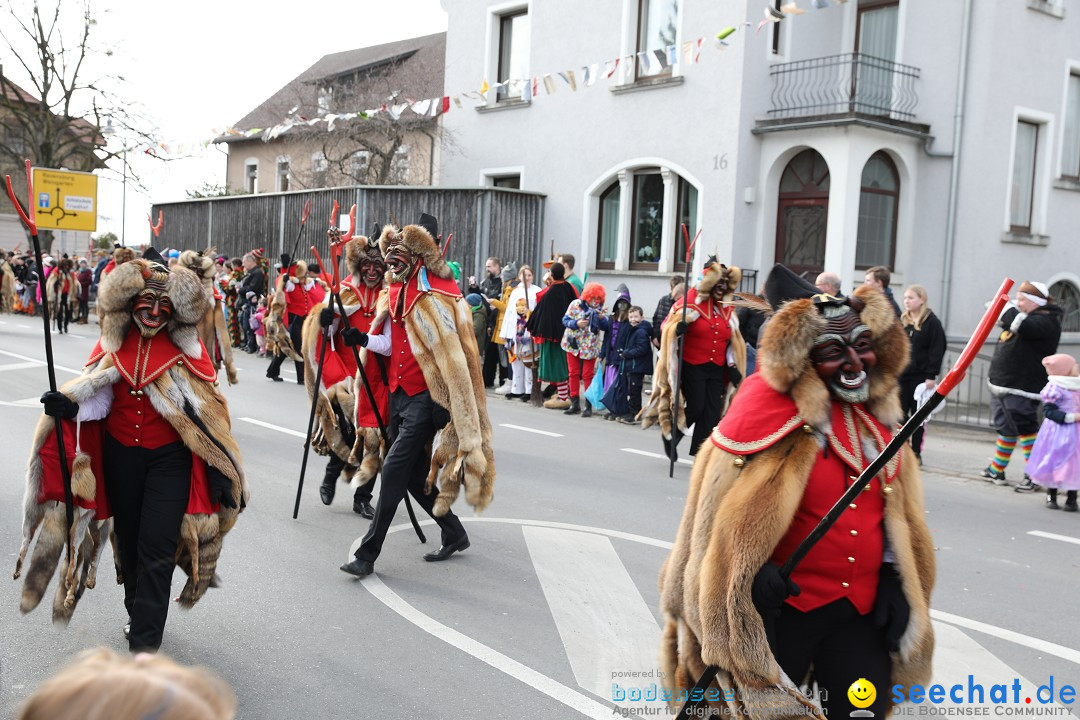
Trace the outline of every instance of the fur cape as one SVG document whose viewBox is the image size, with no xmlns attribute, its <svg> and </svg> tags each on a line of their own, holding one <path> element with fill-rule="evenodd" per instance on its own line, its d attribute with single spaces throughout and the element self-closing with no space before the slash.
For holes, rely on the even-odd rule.
<svg viewBox="0 0 1080 720">
<path fill-rule="evenodd" d="M 0 313 L 9 313 L 14 312 L 16 295 L 15 289 L 16 279 L 10 262 L 5 258 L 0 258 Z"/>
<path fill-rule="evenodd" d="M 250 495 L 239 448 L 232 434 L 226 399 L 213 384 L 198 377 L 179 362 L 142 389 L 155 409 L 174 427 L 190 450 L 232 480 L 232 494 L 242 510 Z M 22 541 L 14 576 L 18 578 L 31 543 L 37 537 L 24 583 L 20 607 L 24 614 L 37 607 L 55 571 L 67 539 L 64 503 L 39 501 L 43 486 L 42 446 L 54 431 L 54 419 L 42 414 L 38 422 L 27 466 L 23 511 Z M 142 271 L 150 266 L 140 258 L 117 267 L 100 285 L 98 302 L 102 317 L 101 347 L 107 354 L 61 388 L 62 392 L 85 409 L 111 402 L 112 386 L 122 378 L 109 353 L 118 350 L 132 327 L 131 300 L 145 285 Z M 93 508 L 98 483 L 90 468 L 93 459 L 85 449 L 76 456 L 72 468 L 73 492 L 77 501 L 71 541 L 76 552 L 61 573 L 53 608 L 53 621 L 68 622 L 84 589 L 94 587 L 97 561 L 111 521 L 98 519 Z M 234 525 L 240 510 L 222 507 L 214 514 L 184 515 L 176 562 L 190 577 L 178 600 L 188 608 L 200 599 L 214 579 L 223 538 Z M 206 299 L 197 276 L 183 268 L 174 268 L 166 283 L 175 310 L 166 329 L 171 340 L 188 356 L 199 358 L 204 351 L 195 327 L 205 313 Z"/>
<path fill-rule="evenodd" d="M 643 430 L 659 423 L 665 441 L 673 437 L 673 426 L 684 434 L 689 434 L 685 416 L 685 398 L 681 390 L 677 402 L 673 402 L 674 389 L 677 384 L 679 346 L 676 328 L 682 316 L 683 299 L 680 303 L 675 303 L 667 316 L 671 321 L 664 324 L 661 334 L 661 343 L 653 376 L 654 387 L 648 403 L 638 415 Z M 746 376 L 746 344 L 739 330 L 737 316 L 732 312 L 730 346 L 736 367 L 741 375 Z M 710 294 L 722 275 L 718 262 L 705 268 L 703 276 L 696 287 L 696 298 L 704 298 L 705 303 L 711 302 Z M 722 301 L 729 304 L 735 300 L 735 292 L 741 280 L 741 269 L 732 265 L 728 270 L 728 285 Z M 690 325 L 701 316 L 701 307 L 697 304 L 687 305 L 686 322 Z M 734 396 L 735 388 L 729 388 L 727 402 Z"/>
<path fill-rule="evenodd" d="M 229 385 L 233 385 L 239 382 L 233 356 L 233 351 L 225 320 L 221 302 L 214 293 L 214 278 L 216 269 L 213 248 L 209 248 L 203 253 L 187 250 L 180 253 L 179 264 L 193 272 L 201 281 L 208 304 L 206 312 L 198 324 L 198 333 L 203 344 L 209 353 L 216 369 L 220 370 L 224 364 Z M 214 351 L 215 347 L 220 349 L 221 360 Z"/>
<path fill-rule="evenodd" d="M 453 296 L 438 292 L 421 292 L 403 319 L 408 339 L 425 379 L 432 400 L 448 410 L 451 418 L 449 424 L 438 432 L 433 442 L 428 487 L 438 481 L 440 490 L 432 512 L 437 516 L 444 516 L 458 496 L 463 482 L 467 502 L 478 511 L 484 510 L 492 499 L 495 474 L 491 427 L 487 412 L 479 355 L 474 334 L 471 313 L 460 294 Z M 407 250 L 421 259 L 428 272 L 443 280 L 453 280 L 453 272 L 442 257 L 437 244 L 428 232 L 420 226 L 410 225 L 399 231 Z M 380 297 L 372 328 L 381 328 L 389 315 L 389 293 L 387 288 Z M 379 240 L 384 255 L 397 230 L 387 225 Z M 418 282 L 418 268 L 407 282 L 411 285 Z M 355 462 L 361 451 L 357 445 L 349 462 Z"/>
<path fill-rule="evenodd" d="M 795 687 L 805 679 L 785 677 L 770 650 L 762 622 L 750 597 L 753 578 L 784 536 L 799 505 L 824 435 L 830 434 L 830 391 L 811 366 L 809 353 L 825 322 L 809 299 L 786 304 L 766 326 L 759 350 L 758 367 L 769 387 L 794 399 L 803 426 L 757 454 L 738 457 L 706 441 L 693 466 L 685 509 L 673 548 L 660 573 L 661 608 L 665 618 L 660 654 L 666 683 L 672 688 L 691 687 L 709 663 L 720 666 L 717 687 L 738 687 L 736 711 L 763 718 L 805 717 L 812 705 Z M 922 485 L 917 461 L 906 445 L 899 473 L 885 502 L 884 529 L 893 550 L 911 615 L 898 652 L 892 654 L 892 684 L 922 684 L 930 681 L 933 637 L 928 605 L 936 574 L 933 542 L 924 518 Z M 896 382 L 908 359 L 907 339 L 884 295 L 868 287 L 854 291 L 867 304 L 860 316 L 871 332 L 878 362 L 869 372 L 870 398 L 865 406 L 877 419 L 891 428 L 902 418 Z M 761 699 L 769 705 L 757 706 L 753 691 L 772 688 L 781 690 Z"/>
<path fill-rule="evenodd" d="M 50 315 L 54 320 L 60 316 L 60 312 L 63 286 L 62 281 L 66 275 L 69 284 L 69 289 L 67 301 L 70 308 L 74 310 L 78 308 L 78 295 L 81 287 L 78 282 L 77 276 L 71 269 L 64 271 L 58 266 L 48 276 L 45 286 L 45 294 L 49 304 Z"/>
<path fill-rule="evenodd" d="M 354 382 L 364 382 L 356 376 L 350 376 L 319 392 L 316 410 L 319 425 L 311 447 L 320 455 L 334 454 L 341 458 L 349 458 L 343 470 L 343 479 L 356 487 L 363 485 L 379 474 L 385 449 L 378 427 L 369 427 L 370 423 L 360 422 L 356 411 L 368 404 L 363 386 L 354 386 Z M 315 376 L 318 368 L 320 340 L 322 332 L 319 321 L 320 312 L 327 306 L 325 301 L 314 307 L 305 319 L 302 332 L 305 383 L 310 399 L 314 399 L 316 392 Z M 352 277 L 357 279 L 360 274 L 360 263 L 367 251 L 372 248 L 378 253 L 377 241 L 356 235 L 345 247 L 346 263 Z M 343 284 L 341 288 L 341 300 L 346 309 L 359 306 L 361 301 L 349 286 Z M 357 434 L 355 444 L 358 450 L 357 457 L 351 457 L 352 448 L 346 443 L 341 421 L 350 423 Z M 340 332 L 334 342 L 341 343 Z M 385 412 L 382 421 L 388 422 Z"/>
</svg>

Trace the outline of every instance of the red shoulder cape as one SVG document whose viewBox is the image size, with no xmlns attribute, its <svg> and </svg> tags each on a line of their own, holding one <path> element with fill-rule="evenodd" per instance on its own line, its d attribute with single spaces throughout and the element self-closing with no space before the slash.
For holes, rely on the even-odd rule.
<svg viewBox="0 0 1080 720">
<path fill-rule="evenodd" d="M 131 327 L 121 347 L 116 352 L 108 353 L 102 348 L 100 338 L 97 342 L 86 364 L 88 366 L 98 361 L 107 354 L 111 355 L 116 366 L 125 380 L 137 391 L 159 377 L 173 365 L 183 364 L 196 376 L 208 382 L 216 381 L 216 371 L 207 351 L 200 341 L 201 354 L 198 358 L 187 355 L 176 346 L 166 332 L 160 332 L 151 338 L 143 338 L 137 328 Z"/>
<path fill-rule="evenodd" d="M 441 278 L 430 272 L 422 263 L 416 272 L 404 283 L 394 283 L 389 286 L 389 310 L 393 319 L 399 319 L 406 316 L 410 313 L 418 299 L 423 295 L 429 293 L 440 294 L 456 298 L 463 297 L 456 282 L 452 277 L 447 279 Z M 404 288 L 405 295 L 403 308 L 399 316 L 398 311 L 401 293 Z"/>
</svg>

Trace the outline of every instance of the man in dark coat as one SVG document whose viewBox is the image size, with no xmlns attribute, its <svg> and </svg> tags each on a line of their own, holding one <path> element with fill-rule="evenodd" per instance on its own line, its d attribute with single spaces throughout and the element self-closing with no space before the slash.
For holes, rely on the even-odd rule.
<svg viewBox="0 0 1080 720">
<path fill-rule="evenodd" d="M 258 257 L 253 251 L 244 255 L 242 260 L 245 274 L 241 282 L 238 294 L 238 305 L 242 305 L 241 316 L 241 327 L 245 341 L 243 349 L 250 354 L 256 352 L 257 348 L 256 338 L 253 330 L 250 325 L 251 314 L 255 312 L 259 296 L 263 294 L 265 286 L 265 277 L 262 270 L 258 265 Z M 262 251 L 256 251 L 261 255 Z"/>
<path fill-rule="evenodd" d="M 1047 382 L 1047 375 L 1041 363 L 1042 358 L 1056 353 L 1061 331 L 1063 311 L 1053 304 L 1045 283 L 1026 281 L 1020 285 L 1012 305 L 1002 314 L 999 324 L 1002 329 L 991 363 L 988 382 L 992 395 L 990 404 L 993 422 L 998 434 L 995 454 L 988 467 L 981 472 L 982 476 L 998 485 L 1007 485 L 1004 471 L 1018 442 L 1027 460 L 1039 429 L 1038 411 L 1041 390 Z M 1015 488 L 1017 492 L 1031 492 L 1037 488 L 1025 474 L 1024 481 Z"/>
</svg>

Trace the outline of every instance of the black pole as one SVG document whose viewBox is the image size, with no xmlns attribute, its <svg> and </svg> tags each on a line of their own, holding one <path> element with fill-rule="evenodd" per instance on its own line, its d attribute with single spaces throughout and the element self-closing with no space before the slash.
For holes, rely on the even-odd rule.
<svg viewBox="0 0 1080 720">
<path fill-rule="evenodd" d="M 678 335 L 678 351 L 677 356 L 678 364 L 676 370 L 676 382 L 673 392 L 671 404 L 673 410 L 671 438 L 669 444 L 669 478 L 673 478 L 674 469 L 677 453 L 679 405 L 679 396 L 681 389 L 681 380 L 684 350 L 684 335 Z M 689 284 L 691 261 L 691 247 L 685 225 L 682 226 L 687 247 L 685 258 L 683 307 L 680 324 L 685 324 L 687 315 L 687 308 L 689 297 Z"/>
<path fill-rule="evenodd" d="M 309 453 L 320 388 L 322 373 L 326 350 L 329 343 L 329 327 L 323 330 L 323 341 L 319 355 L 319 361 L 316 372 L 315 384 L 304 447 L 302 463 L 297 492 L 294 506 L 293 519 L 297 519 Z"/>
<path fill-rule="evenodd" d="M 388 431 L 379 411 L 377 404 L 358 351 L 356 347 L 352 345 L 352 350 L 359 374 L 383 440 L 389 450 L 390 442 Z M 421 543 L 426 544 L 426 537 L 418 521 L 408 493 L 406 492 L 404 499 L 410 521 Z M 347 317 L 340 293 L 334 292 L 333 297 L 339 308 L 343 323 L 347 323 Z"/>
<path fill-rule="evenodd" d="M 6 187 L 8 195 L 30 233 L 37 267 L 38 289 L 44 301 L 41 305 L 45 339 L 46 362 L 50 391 L 57 392 L 57 386 L 54 365 L 48 297 L 46 292 L 41 249 L 36 224 L 13 191 L 10 175 L 6 175 Z M 61 419 L 54 416 L 54 425 L 58 456 L 64 490 L 67 544 L 69 557 L 73 556 L 75 549 L 72 544 L 72 529 L 74 522 L 74 499 L 71 484 L 71 470 L 68 464 Z M 29 204 L 34 202 L 30 161 L 25 160 Z"/>
<path fill-rule="evenodd" d="M 293 245 L 291 254 L 289 256 L 290 260 L 294 262 L 296 253 L 304 230 L 305 225 L 311 209 L 312 201 L 309 199 L 305 205 L 302 215 L 300 226 Z M 283 268 L 286 272 L 289 268 Z"/>
</svg>

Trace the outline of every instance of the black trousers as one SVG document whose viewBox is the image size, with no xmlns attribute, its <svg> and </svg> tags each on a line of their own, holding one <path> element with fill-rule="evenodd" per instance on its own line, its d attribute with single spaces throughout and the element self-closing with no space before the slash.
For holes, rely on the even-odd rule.
<svg viewBox="0 0 1080 720">
<path fill-rule="evenodd" d="M 152 450 L 124 446 L 107 434 L 104 445 L 104 462 L 105 484 L 114 519 L 125 589 L 125 604 L 131 623 L 129 643 L 132 650 L 157 649 L 160 645 L 170 603 L 172 577 L 181 524 L 188 504 L 192 466 L 191 451 L 180 441 Z"/>
<path fill-rule="evenodd" d="M 484 349 L 483 360 L 482 375 L 484 380 L 485 386 L 490 386 L 495 385 L 496 374 L 498 377 L 499 384 L 501 384 L 509 377 L 509 368 L 502 363 L 502 354 L 500 351 L 503 347 L 489 339 Z"/>
<path fill-rule="evenodd" d="M 335 453 L 331 451 L 324 478 L 324 485 L 334 486 L 346 465 L 345 459 L 341 458 Z M 370 503 L 373 496 L 372 492 L 375 481 L 375 476 L 354 491 L 354 500 Z M 342 414 L 338 413 L 343 440 L 350 448 L 355 442 L 355 434 L 341 419 Z"/>
<path fill-rule="evenodd" d="M 302 326 L 305 319 L 298 315 L 290 315 L 289 329 L 289 333 L 295 350 L 298 354 L 302 354 Z M 273 359 L 266 373 L 267 377 L 278 377 L 280 374 L 280 369 L 286 357 L 284 354 L 276 354 Z M 304 362 L 294 361 L 298 383 L 304 384 Z"/>
<path fill-rule="evenodd" d="M 795 685 L 801 684 L 812 663 L 819 689 L 824 691 L 822 705 L 829 718 L 847 718 L 856 708 L 850 704 L 847 692 L 852 683 L 861 678 L 869 680 L 876 688 L 876 699 L 869 708 L 876 718 L 885 718 L 891 694 L 891 660 L 883 630 L 875 625 L 872 613 L 861 616 L 848 599 L 841 599 L 809 612 L 802 612 L 785 603 L 776 624 L 777 651 L 775 655 L 778 663 Z"/>
<path fill-rule="evenodd" d="M 72 311 L 68 293 L 62 293 L 60 297 L 59 306 L 57 310 L 55 319 L 57 330 L 62 333 L 68 332 L 68 327 L 72 317 Z"/>
<path fill-rule="evenodd" d="M 88 319 L 89 315 L 88 310 L 88 304 L 89 300 L 87 295 L 85 294 L 79 298 L 79 315 L 78 320 L 80 321 Z M 87 288 L 86 292 L 88 293 L 89 289 Z"/>
<path fill-rule="evenodd" d="M 436 433 L 432 418 L 434 404 L 427 390 L 411 397 L 399 388 L 390 395 L 390 419 L 389 432 L 391 444 L 382 467 L 382 483 L 374 517 L 368 531 L 355 553 L 357 559 L 375 562 L 381 552 L 384 540 L 398 508 L 406 492 L 410 493 L 424 511 L 437 522 L 441 530 L 442 545 L 451 544 L 465 535 L 465 530 L 457 516 L 450 511 L 442 517 L 433 517 L 432 510 L 439 489 L 433 486 L 431 494 L 425 494 L 424 487 L 430 464 L 430 455 L 426 448 Z"/>
<path fill-rule="evenodd" d="M 240 319 L 242 332 L 244 340 L 244 349 L 251 352 L 255 351 L 257 347 L 254 330 L 250 324 L 250 320 L 253 308 L 250 303 L 246 303 L 240 313 Z"/>
<path fill-rule="evenodd" d="M 685 408 L 686 422 L 694 425 L 690 455 L 696 454 L 701 443 L 710 436 L 720 419 L 727 387 L 727 376 L 725 367 L 710 362 L 695 366 L 685 362 L 682 367 L 682 390 L 686 404 Z"/>
<path fill-rule="evenodd" d="M 924 383 L 924 379 L 900 377 L 900 384 L 901 405 L 906 419 L 911 417 L 918 409 L 914 396 L 915 390 Z M 925 432 L 925 425 L 920 425 L 914 432 L 911 438 L 911 447 L 915 453 L 921 454 Z"/>
<path fill-rule="evenodd" d="M 635 416 L 641 411 L 643 382 L 644 374 L 627 374 L 627 387 L 629 411 L 631 416 Z"/>
</svg>

